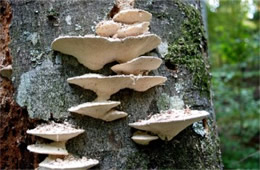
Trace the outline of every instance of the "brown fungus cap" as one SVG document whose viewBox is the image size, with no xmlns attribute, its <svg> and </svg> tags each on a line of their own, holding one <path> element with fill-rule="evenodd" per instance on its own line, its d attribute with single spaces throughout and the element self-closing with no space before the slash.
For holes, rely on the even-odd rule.
<svg viewBox="0 0 260 170">
<path fill-rule="evenodd" d="M 52 140 L 55 141 L 66 141 L 70 139 L 75 137 L 84 132 L 84 130 L 82 129 L 76 129 L 70 124 L 66 122 L 64 123 L 59 123 L 51 122 L 47 124 L 42 124 L 33 129 L 27 130 L 27 134 L 29 134 Z"/>
<path fill-rule="evenodd" d="M 54 143 L 46 144 L 35 144 L 27 146 L 27 149 L 31 152 L 37 153 L 40 154 L 58 155 L 68 155 L 68 152 L 65 147 L 65 142 L 52 142 Z"/>
<path fill-rule="evenodd" d="M 93 91 L 97 94 L 98 98 L 97 97 L 96 101 L 105 101 L 109 99 L 111 95 L 117 92 L 121 89 L 129 88 L 134 90 L 137 91 L 142 92 L 147 90 L 157 85 L 162 85 L 167 79 L 166 77 L 158 76 L 143 76 L 125 75 L 105 76 L 97 74 L 85 74 L 85 75 L 74 77 L 67 79 L 69 83 L 77 85 L 83 88 L 88 89 Z"/>
<path fill-rule="evenodd" d="M 170 140 L 180 132 L 188 126 L 195 122 L 199 121 L 208 116 L 209 116 L 209 113 L 205 111 L 191 110 L 190 109 L 189 113 L 185 113 L 185 110 L 167 110 L 169 111 L 164 111 L 159 114 L 157 114 L 153 115 L 150 119 L 146 120 L 142 120 L 138 122 L 128 124 L 130 126 L 137 129 L 146 131 L 151 132 L 158 135 L 162 140 Z"/>
<path fill-rule="evenodd" d="M 122 10 L 113 17 L 113 20 L 116 22 L 128 24 L 132 24 L 142 22 L 150 22 L 152 17 L 152 14 L 146 11 L 139 9 L 124 9 L 126 10 Z"/>
<path fill-rule="evenodd" d="M 122 63 L 129 61 L 145 53 L 150 51 L 155 48 L 160 44 L 161 40 L 157 35 L 153 34 L 144 34 L 137 36 L 133 36 L 122 39 L 116 39 L 104 37 L 89 35 L 83 36 L 85 37 L 79 36 L 68 36 L 60 37 L 56 39 L 52 42 L 52 49 L 62 52 L 62 53 L 71 55 L 77 58 L 80 63 L 92 70 L 98 70 L 102 68 L 106 64 L 115 61 Z"/>
<path fill-rule="evenodd" d="M 89 159 L 85 157 L 79 158 L 77 158 L 71 155 L 69 155 L 62 159 L 63 158 L 59 158 L 51 157 L 50 156 L 45 159 L 44 161 L 39 164 L 39 167 L 43 168 L 61 170 L 75 170 L 84 169 L 88 169 L 99 164 L 99 161 L 95 159 Z"/>
<path fill-rule="evenodd" d="M 160 58 L 151 56 L 141 56 L 125 63 L 114 65 L 111 69 L 118 74 L 132 74 L 137 75 L 142 74 L 140 75 L 147 74 L 152 70 L 154 70 L 156 69 L 161 65 L 162 61 Z"/>
</svg>

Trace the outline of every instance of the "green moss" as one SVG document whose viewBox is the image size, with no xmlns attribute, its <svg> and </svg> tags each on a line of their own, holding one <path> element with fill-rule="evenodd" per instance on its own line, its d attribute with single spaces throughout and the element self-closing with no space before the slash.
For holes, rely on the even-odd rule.
<svg viewBox="0 0 260 170">
<path fill-rule="evenodd" d="M 189 70 L 192 75 L 194 88 L 206 93 L 209 94 L 210 84 L 210 78 L 209 74 L 207 70 L 207 65 L 206 61 L 203 56 L 203 53 L 207 51 L 207 45 L 204 33 L 204 30 L 201 16 L 199 11 L 192 6 L 176 0 L 176 3 L 181 12 L 184 12 L 185 18 L 181 27 L 181 36 L 174 42 L 170 43 L 168 49 L 168 53 L 165 58 L 166 62 L 169 62 L 174 65 L 178 67 L 183 66 Z"/>
</svg>

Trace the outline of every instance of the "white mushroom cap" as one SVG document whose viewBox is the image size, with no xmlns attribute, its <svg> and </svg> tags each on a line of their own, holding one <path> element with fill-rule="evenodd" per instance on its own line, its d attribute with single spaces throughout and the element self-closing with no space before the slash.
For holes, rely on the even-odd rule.
<svg viewBox="0 0 260 170">
<path fill-rule="evenodd" d="M 157 136 L 153 136 L 148 134 L 144 132 L 137 132 L 130 138 L 136 143 L 142 145 L 148 145 L 151 141 L 159 139 L 159 137 Z"/>
<path fill-rule="evenodd" d="M 101 119 L 107 121 L 112 121 L 122 118 L 126 117 L 128 114 L 122 111 L 112 110 L 106 113 L 106 115 Z"/>
<path fill-rule="evenodd" d="M 164 83 L 167 79 L 166 77 L 158 76 L 143 76 L 125 75 L 105 76 L 97 74 L 86 74 L 84 75 L 75 77 L 67 79 L 68 83 L 75 84 L 82 87 L 83 88 L 88 89 L 93 91 L 97 94 L 98 98 L 97 97 L 96 101 L 104 101 L 109 99 L 111 95 L 117 92 L 121 89 L 128 88 L 141 92 L 145 91 L 157 85 L 160 85 Z"/>
<path fill-rule="evenodd" d="M 51 169 L 61 170 L 75 170 L 84 169 L 88 169 L 100 163 L 99 162 L 99 161 L 95 159 L 89 159 L 85 157 L 81 158 L 81 159 L 73 157 L 72 155 L 68 155 L 63 159 L 59 158 L 47 157 L 44 161 L 39 164 L 39 167 Z"/>
<path fill-rule="evenodd" d="M 79 36 L 68 36 L 60 37 L 56 39 L 52 42 L 52 49 L 62 52 L 62 53 L 71 55 L 77 58 L 79 62 L 90 69 L 94 70 L 98 70 L 102 68 L 106 64 L 111 62 L 116 61 L 120 63 L 126 62 L 135 58 L 145 53 L 150 51 L 155 48 L 160 44 L 161 40 L 157 35 L 151 34 L 144 34 L 142 35 L 129 37 L 122 39 L 116 39 L 97 36 L 87 35 L 83 37 Z"/>
<path fill-rule="evenodd" d="M 120 29 L 121 25 L 120 23 L 117 23 L 111 20 L 109 21 L 101 21 L 101 22 L 97 24 L 96 29 L 96 34 L 100 36 L 109 37 L 115 35 L 119 29 Z"/>
<path fill-rule="evenodd" d="M 119 38 L 123 38 L 131 36 L 137 36 L 148 32 L 150 23 L 148 22 L 141 22 L 143 23 L 138 23 L 130 25 L 123 25 L 116 33 L 116 37 Z"/>
<path fill-rule="evenodd" d="M 117 101 L 103 101 L 101 102 L 90 102 L 84 103 L 74 107 L 69 108 L 68 111 L 90 116 L 93 115 L 92 117 L 95 116 L 95 118 L 99 118 L 101 115 L 101 117 L 110 110 L 115 107 L 121 104 Z"/>
<path fill-rule="evenodd" d="M 124 9 L 126 10 L 122 10 L 113 17 L 113 21 L 123 23 L 130 24 L 141 22 L 150 22 L 151 18 L 152 18 L 152 14 L 146 11 L 139 9 Z"/>
<path fill-rule="evenodd" d="M 185 113 L 185 111 L 183 110 L 169 110 L 152 116 L 151 118 L 147 120 L 143 120 L 139 122 L 131 123 L 128 125 L 136 129 L 148 131 L 158 135 L 162 140 L 170 140 L 180 132 L 188 126 L 195 122 L 199 121 L 208 116 L 209 116 L 209 113 L 205 111 L 191 110 L 190 113 Z"/>
<path fill-rule="evenodd" d="M 67 123 L 62 124 L 60 123 L 50 122 L 52 123 L 47 124 L 43 124 L 36 127 L 35 129 L 27 130 L 27 134 L 29 134 L 52 140 L 55 141 L 66 141 L 74 137 L 75 137 L 84 132 L 84 130 L 82 129 L 77 129 L 73 128 L 73 126 Z"/>
<path fill-rule="evenodd" d="M 113 108 L 119 105 L 120 103 L 121 102 L 113 101 L 105 101 L 101 102 L 89 102 L 79 105 L 75 107 L 71 107 L 68 111 L 73 112 L 89 116 L 94 118 L 101 119 L 107 121 L 112 121 L 117 119 L 122 118 L 127 116 L 127 113 L 114 110 L 110 110 Z"/>
<path fill-rule="evenodd" d="M 113 71 L 119 74 L 132 74 L 137 75 L 145 73 L 148 73 L 149 71 L 157 69 L 160 65 L 161 65 L 162 61 L 161 59 L 157 57 L 147 56 L 141 56 L 125 63 L 115 65 L 112 67 L 111 68 Z"/>
<path fill-rule="evenodd" d="M 68 152 L 65 147 L 65 142 L 52 142 L 54 143 L 46 144 L 35 144 L 27 146 L 27 149 L 31 152 L 37 153 L 40 154 L 58 155 L 68 155 Z"/>
</svg>

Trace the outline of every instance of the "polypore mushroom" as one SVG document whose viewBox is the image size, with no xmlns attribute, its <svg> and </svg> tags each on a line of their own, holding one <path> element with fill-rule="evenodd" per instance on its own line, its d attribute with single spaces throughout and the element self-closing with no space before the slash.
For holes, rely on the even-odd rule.
<svg viewBox="0 0 260 170">
<path fill-rule="evenodd" d="M 83 88 L 88 89 L 93 91 L 97 94 L 98 98 L 97 97 L 96 101 L 104 101 L 109 99 L 111 95 L 117 92 L 121 89 L 128 88 L 141 92 L 145 91 L 157 85 L 160 85 L 164 83 L 167 79 L 166 77 L 158 76 L 143 76 L 125 75 L 105 76 L 97 74 L 85 74 L 85 75 L 74 77 L 67 79 L 68 83 L 75 84 Z"/>
<path fill-rule="evenodd" d="M 152 14 L 146 11 L 139 9 L 124 9 L 126 10 L 121 10 L 120 12 L 115 15 L 114 15 L 113 19 L 116 23 L 117 22 L 128 24 L 131 24 L 141 22 L 150 22 L 151 18 L 152 18 Z"/>
<path fill-rule="evenodd" d="M 146 131 L 151 132 L 158 135 L 162 140 L 170 140 L 180 132 L 188 126 L 195 122 L 196 122 L 210 115 L 209 114 L 209 113 L 205 111 L 191 110 L 187 114 L 185 110 L 167 110 L 169 111 L 164 111 L 159 114 L 157 114 L 153 115 L 150 119 L 146 120 L 138 121 L 140 122 L 130 123 L 129 126 L 130 126 L 137 129 Z"/>
<path fill-rule="evenodd" d="M 136 36 L 140 35 L 144 33 L 148 33 L 149 27 L 149 22 L 136 23 L 136 24 L 129 25 L 117 23 L 113 21 L 102 21 L 96 25 L 96 34 L 100 36 L 118 38 L 123 38 L 131 36 Z"/>
<path fill-rule="evenodd" d="M 90 102 L 84 103 L 74 107 L 69 108 L 68 111 L 73 112 L 80 114 L 92 116 L 90 115 L 97 115 L 99 118 L 102 114 L 103 115 L 113 108 L 121 104 L 117 101 L 104 101 L 102 102 Z"/>
<path fill-rule="evenodd" d="M 63 158 L 51 157 L 52 156 L 47 157 L 44 161 L 39 164 L 39 167 L 51 169 L 61 169 L 63 170 L 68 169 L 68 170 L 88 169 L 100 163 L 99 162 L 99 161 L 95 159 L 89 159 L 85 157 L 79 158 L 77 158 L 71 155 L 69 155 Z"/>
<path fill-rule="evenodd" d="M 120 104 L 120 102 L 114 101 L 104 101 L 102 102 L 90 102 L 84 103 L 75 107 L 71 107 L 68 111 L 77 113 L 90 116 L 91 117 L 104 120 L 107 121 L 112 121 L 117 119 L 122 118 L 127 116 L 127 113 L 113 110 L 110 110 Z"/>
<path fill-rule="evenodd" d="M 68 155 L 68 153 L 65 147 L 65 142 L 52 142 L 54 143 L 46 144 L 35 144 L 27 146 L 27 149 L 31 152 L 42 154 L 57 155 Z"/>
<path fill-rule="evenodd" d="M 122 39 L 116 39 L 91 35 L 87 35 L 83 37 L 79 36 L 68 36 L 60 37 L 54 40 L 51 45 L 53 50 L 59 51 L 63 53 L 71 55 L 77 58 L 79 62 L 90 69 L 94 70 L 98 70 L 102 68 L 106 64 L 115 61 L 122 63 L 129 61 L 145 53 L 150 51 L 155 48 L 160 44 L 161 40 L 157 35 L 151 34 L 144 34 L 137 36 L 133 36 Z"/>
<path fill-rule="evenodd" d="M 74 137 L 75 137 L 84 132 L 84 130 L 82 129 L 76 129 L 71 125 L 67 123 L 58 123 L 52 122 L 48 124 L 44 124 L 40 125 L 33 129 L 29 130 L 27 130 L 27 134 L 29 134 L 52 140 L 55 141 L 66 141 Z"/>
<path fill-rule="evenodd" d="M 141 132 L 139 131 L 135 133 L 134 134 L 131 138 L 135 143 L 142 145 L 148 145 L 151 141 L 159 139 L 159 137 L 157 136 L 150 135 L 144 132 Z"/>
<path fill-rule="evenodd" d="M 2 77 L 6 77 L 6 78 L 10 79 L 12 74 L 12 65 L 9 65 L 0 69 L 0 74 Z"/>
<path fill-rule="evenodd" d="M 107 112 L 105 116 L 101 118 L 103 119 L 101 120 L 110 121 L 114 121 L 114 120 L 126 117 L 128 114 L 122 111 L 112 110 L 108 112 Z"/>
<path fill-rule="evenodd" d="M 119 29 L 120 29 L 121 25 L 120 23 L 117 23 L 111 20 L 112 21 L 102 21 L 96 25 L 96 33 L 97 35 L 107 37 L 111 37 L 116 34 Z"/>
<path fill-rule="evenodd" d="M 162 61 L 161 59 L 157 57 L 147 56 L 141 56 L 125 63 L 114 65 L 111 69 L 118 74 L 132 74 L 136 75 L 143 74 L 148 74 L 149 72 L 149 71 L 157 69 L 160 65 L 161 65 Z"/>
<path fill-rule="evenodd" d="M 138 23 L 130 25 L 122 25 L 122 27 L 116 32 L 115 37 L 119 38 L 123 38 L 131 36 L 136 36 L 146 33 L 148 33 L 150 23 L 148 22 L 141 22 L 143 23 Z"/>
</svg>

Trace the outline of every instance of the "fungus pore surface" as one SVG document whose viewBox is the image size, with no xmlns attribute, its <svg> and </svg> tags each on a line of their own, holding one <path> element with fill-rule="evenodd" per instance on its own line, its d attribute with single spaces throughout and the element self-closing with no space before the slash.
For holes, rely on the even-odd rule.
<svg viewBox="0 0 260 170">
<path fill-rule="evenodd" d="M 102 68 L 106 64 L 115 61 L 122 63 L 129 61 L 145 53 L 150 51 L 155 48 L 160 44 L 161 40 L 157 35 L 153 34 L 143 34 L 143 35 L 127 37 L 123 39 L 118 39 L 96 36 L 92 35 L 80 36 L 65 36 L 57 38 L 52 42 L 52 49 L 62 52 L 62 53 L 71 55 L 77 58 L 80 63 L 92 70 L 98 70 Z"/>
<path fill-rule="evenodd" d="M 71 107 L 68 111 L 80 114 L 89 116 L 94 118 L 101 119 L 107 121 L 111 121 L 127 116 L 127 113 L 114 110 L 110 110 L 113 108 L 119 105 L 120 103 L 121 102 L 113 101 L 102 101 L 100 102 L 90 102 L 84 103 L 75 107 Z"/>
<path fill-rule="evenodd" d="M 27 146 L 27 149 L 32 152 L 40 154 L 58 155 L 68 155 L 68 152 L 65 147 L 65 142 L 52 142 L 54 143 L 46 144 L 35 144 Z"/>
<path fill-rule="evenodd" d="M 79 158 L 77 158 L 72 155 L 67 155 L 69 156 L 65 156 L 62 160 L 62 158 L 52 157 L 51 156 L 47 157 L 44 161 L 39 164 L 39 167 L 51 169 L 66 169 L 71 170 L 86 169 L 90 168 L 100 163 L 99 162 L 99 161 L 95 159 L 89 159 L 85 157 Z"/>
<path fill-rule="evenodd" d="M 141 92 L 145 91 L 157 85 L 162 85 L 167 79 L 166 77 L 158 76 L 143 76 L 125 75 L 105 76 L 97 74 L 86 74 L 84 75 L 75 77 L 67 79 L 68 83 L 75 84 L 83 88 L 88 89 L 93 91 L 97 94 L 98 98 L 97 97 L 96 101 L 104 101 L 109 99 L 111 95 L 117 92 L 121 89 L 128 88 Z"/>
<path fill-rule="evenodd" d="M 143 132 L 137 131 L 139 132 L 135 132 L 133 136 L 130 138 L 136 143 L 142 145 L 148 145 L 151 141 L 159 139 L 159 137 L 157 136 L 150 135 L 144 132 Z"/>
<path fill-rule="evenodd" d="M 82 129 L 77 129 L 75 128 L 70 124 L 66 122 L 62 124 L 63 123 L 58 123 L 52 122 L 48 124 L 43 124 L 39 125 L 35 128 L 30 130 L 27 130 L 27 134 L 29 134 L 52 140 L 55 141 L 66 141 L 74 137 L 75 137 L 84 132 L 84 130 Z"/>
<path fill-rule="evenodd" d="M 155 70 L 156 69 L 161 65 L 162 61 L 160 58 L 151 56 L 141 56 L 125 63 L 114 65 L 111 69 L 118 74 L 132 74 L 136 75 L 143 74 L 148 74 L 151 70 Z"/>
<path fill-rule="evenodd" d="M 137 122 L 133 123 L 130 123 L 129 126 L 130 126 L 137 129 L 146 131 L 151 132 L 158 135 L 162 140 L 170 140 L 180 132 L 188 126 L 195 122 L 199 121 L 208 116 L 209 116 L 209 113 L 205 111 L 191 110 L 188 111 L 184 110 L 168 110 L 166 111 L 162 111 L 161 113 L 153 115 L 150 119 L 146 120 L 141 120 Z"/>
</svg>

